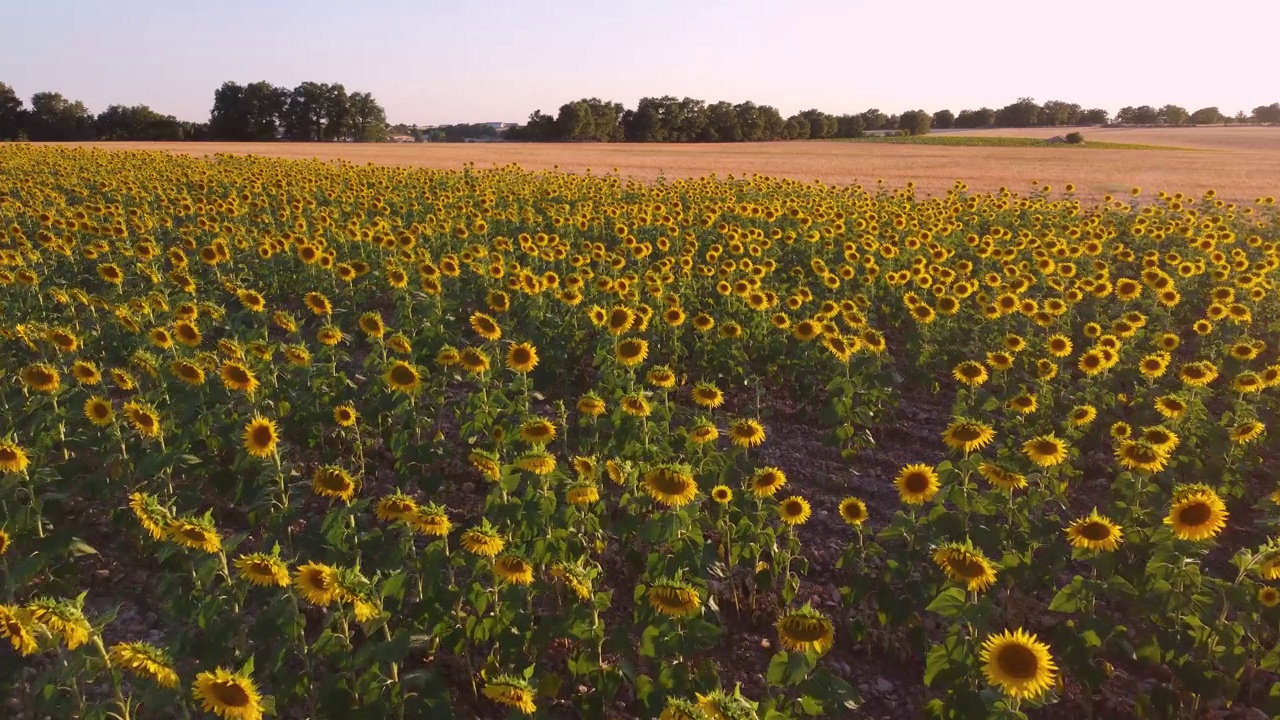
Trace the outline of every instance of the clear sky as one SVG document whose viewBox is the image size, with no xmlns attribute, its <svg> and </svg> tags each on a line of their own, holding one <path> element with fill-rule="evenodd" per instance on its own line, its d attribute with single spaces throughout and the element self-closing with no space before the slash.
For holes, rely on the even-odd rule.
<svg viewBox="0 0 1280 720">
<path fill-rule="evenodd" d="M 383 104 L 392 123 L 523 122 L 535 108 L 553 113 L 566 100 L 596 96 L 633 106 L 640 96 L 664 94 L 775 105 L 785 116 L 813 106 L 836 115 L 876 107 L 886 112 L 997 107 L 1023 96 L 1070 101 L 1114 112 L 1126 104 L 1217 106 L 1229 114 L 1280 100 L 1276 49 L 1280 42 L 1280 3 L 1275 0 L 915 0 L 619 0 L 451 0 L 306 0 L 41 0 L 3 3 L 0 13 L 0 78 L 27 100 L 36 91 L 52 90 L 82 101 L 95 113 L 112 103 L 143 104 L 186 120 L 207 120 L 214 90 L 225 80 L 294 86 L 303 80 L 343 83 L 348 91 L 370 91 Z"/>
</svg>

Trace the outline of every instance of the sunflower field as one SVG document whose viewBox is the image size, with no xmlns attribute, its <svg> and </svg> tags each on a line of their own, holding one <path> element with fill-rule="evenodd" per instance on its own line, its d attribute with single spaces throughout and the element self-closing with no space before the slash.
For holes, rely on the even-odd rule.
<svg viewBox="0 0 1280 720">
<path fill-rule="evenodd" d="M 1280 712 L 1280 470 L 1275 430 L 1280 402 L 1280 216 L 1274 202 L 1134 191 L 1093 204 L 1047 187 L 918 198 L 911 188 L 839 187 L 763 177 L 634 182 L 617 177 L 503 168 L 444 171 L 331 163 L 0 145 L 0 693 L 3 718 L 639 718 L 727 720 L 827 717 L 1230 717 L 1235 711 Z M 931 403 L 940 410 L 924 441 L 885 448 L 908 408 Z M 866 698 L 864 673 L 874 666 L 912 697 L 893 711 Z M 819 450 L 788 453 L 778 444 L 807 433 L 836 460 L 821 484 L 809 470 Z M 866 460 L 889 449 L 903 461 L 887 469 Z"/>
</svg>

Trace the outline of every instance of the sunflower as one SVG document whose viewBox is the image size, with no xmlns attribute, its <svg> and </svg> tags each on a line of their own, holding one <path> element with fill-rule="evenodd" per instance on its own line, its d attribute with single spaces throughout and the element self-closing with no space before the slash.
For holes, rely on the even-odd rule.
<svg viewBox="0 0 1280 720">
<path fill-rule="evenodd" d="M 605 324 L 609 333 L 616 336 L 626 333 L 633 325 L 635 321 L 635 314 L 628 308 L 620 305 L 614 307 L 608 313 Z"/>
<path fill-rule="evenodd" d="M 318 329 L 316 333 L 316 339 L 322 345 L 328 347 L 332 347 L 337 345 L 346 339 L 345 334 L 339 329 L 330 325 L 326 325 Z"/>
<path fill-rule="evenodd" d="M 968 544 L 949 543 L 937 549 L 933 556 L 933 560 L 947 575 L 953 581 L 965 584 L 968 592 L 982 592 L 995 583 L 997 574 L 995 567 L 983 553 Z"/>
<path fill-rule="evenodd" d="M 669 367 L 663 366 L 658 366 L 649 370 L 646 376 L 646 381 L 650 384 L 660 389 L 668 389 L 673 387 L 676 383 L 676 378 L 675 374 Z"/>
<path fill-rule="evenodd" d="M 1173 534 L 1179 539 L 1197 541 L 1210 539 L 1216 536 L 1225 526 L 1229 515 L 1221 498 L 1212 489 L 1204 488 L 1180 495 L 1176 494 L 1169 514 L 1163 522 L 1172 527 Z"/>
<path fill-rule="evenodd" d="M 868 519 L 868 511 L 865 502 L 858 498 L 850 497 L 842 500 L 839 506 L 839 512 L 842 519 L 848 524 L 855 527 L 861 526 Z"/>
<path fill-rule="evenodd" d="M 336 423 L 342 427 L 351 427 L 355 426 L 359 419 L 359 414 L 351 403 L 345 403 L 335 407 L 333 411 L 333 416 Z"/>
<path fill-rule="evenodd" d="M 1181 440 L 1173 431 L 1161 426 L 1151 426 L 1143 429 L 1139 437 L 1143 441 L 1149 444 L 1159 453 L 1169 457 L 1178 446 Z"/>
<path fill-rule="evenodd" d="M 412 364 L 397 360 L 388 367 L 384 374 L 384 381 L 394 390 L 411 396 L 416 394 L 421 389 L 421 376 L 419 370 Z"/>
<path fill-rule="evenodd" d="M 1229 434 L 1231 441 L 1235 443 L 1242 444 L 1248 443 L 1262 435 L 1265 430 L 1265 426 L 1260 422 L 1256 420 L 1249 420 L 1238 424 L 1230 429 Z"/>
<path fill-rule="evenodd" d="M 357 488 L 355 479 L 344 469 L 335 465 L 325 465 L 317 468 L 313 475 L 312 486 L 314 493 L 322 497 L 333 498 L 349 503 Z"/>
<path fill-rule="evenodd" d="M 758 469 L 750 481 L 750 491 L 757 497 L 769 497 L 774 495 L 787 484 L 788 480 L 785 473 L 779 468 L 770 466 Z"/>
<path fill-rule="evenodd" d="M 628 338 L 617 343 L 615 350 L 616 359 L 624 366 L 631 367 L 639 364 L 644 361 L 648 354 L 648 344 L 645 340 L 636 338 Z"/>
<path fill-rule="evenodd" d="M 722 505 L 727 505 L 733 500 L 733 492 L 728 486 L 722 485 L 717 485 L 710 491 L 710 496 L 715 503 Z"/>
<path fill-rule="evenodd" d="M 365 335 L 370 338 L 382 338 L 386 330 L 384 322 L 380 314 L 375 311 L 362 313 L 358 320 L 358 326 Z"/>
<path fill-rule="evenodd" d="M 623 397 L 621 401 L 621 407 L 624 413 L 636 417 L 647 417 L 651 412 L 651 405 L 642 393 L 631 393 Z"/>
<path fill-rule="evenodd" d="M 511 554 L 507 554 L 495 559 L 493 563 L 493 569 L 495 574 L 502 582 L 515 585 L 530 585 L 533 580 L 533 569 L 531 565 L 521 558 Z"/>
<path fill-rule="evenodd" d="M 688 465 L 664 464 L 652 468 L 645 472 L 642 479 L 646 491 L 656 502 L 671 508 L 679 508 L 689 503 L 695 498 L 698 488 L 697 483 L 692 474 L 692 470 Z"/>
<path fill-rule="evenodd" d="M 1269 608 L 1274 607 L 1280 603 L 1280 591 L 1273 587 L 1268 586 L 1260 589 L 1257 594 L 1258 602 L 1263 606 Z"/>
<path fill-rule="evenodd" d="M 1092 423 L 1097 418 L 1097 410 L 1091 405 L 1086 404 L 1074 407 L 1068 415 L 1068 422 L 1071 427 L 1084 427 Z"/>
<path fill-rule="evenodd" d="M 1073 347 L 1071 340 L 1063 334 L 1056 334 L 1049 337 L 1046 344 L 1048 353 L 1052 356 L 1058 358 L 1064 358 L 1071 354 Z"/>
<path fill-rule="evenodd" d="M 1152 473 L 1161 471 L 1166 467 L 1168 455 L 1152 444 L 1143 440 L 1127 440 L 1120 443 L 1115 452 L 1116 457 L 1123 467 L 1133 470 L 1141 470 Z"/>
<path fill-rule="evenodd" d="M 1065 530 L 1070 543 L 1074 548 L 1102 552 L 1108 552 L 1115 551 L 1123 540 L 1123 532 L 1119 525 L 1108 518 L 1099 514 L 1096 508 L 1087 516 L 1073 521 Z"/>
<path fill-rule="evenodd" d="M 716 408 L 723 404 L 724 398 L 723 393 L 713 385 L 709 383 L 704 382 L 696 384 L 692 392 L 692 397 L 694 402 L 701 407 L 712 409 Z"/>
<path fill-rule="evenodd" d="M 588 505 L 598 501 L 600 497 L 598 488 L 594 482 L 587 481 L 578 483 L 570 487 L 566 493 L 566 502 L 571 505 L 579 506 L 584 505 Z"/>
<path fill-rule="evenodd" d="M 1036 395 L 1024 393 L 1011 398 L 1008 402 L 1006 407 L 1013 412 L 1024 415 L 1033 413 L 1037 409 L 1038 405 Z"/>
<path fill-rule="evenodd" d="M 27 609 L 12 605 L 0 604 L 0 638 L 7 638 L 17 654 L 24 656 L 32 655 L 38 650 L 39 646 L 36 635 L 37 627 Z"/>
<path fill-rule="evenodd" d="M 912 464 L 903 468 L 894 480 L 902 501 L 908 504 L 917 505 L 931 500 L 938 492 L 940 488 L 938 476 L 933 467 L 923 464 Z"/>
<path fill-rule="evenodd" d="M 495 341 L 501 338 L 502 330 L 493 317 L 481 312 L 474 312 L 470 318 L 470 324 L 473 330 L 484 339 L 490 341 Z"/>
<path fill-rule="evenodd" d="M 485 374 L 490 369 L 490 361 L 488 355 L 481 350 L 476 348 L 465 348 L 460 352 L 459 359 L 459 363 L 470 373 L 477 376 Z"/>
<path fill-rule="evenodd" d="M 460 364 L 460 353 L 455 347 L 446 345 L 439 350 L 436 356 L 436 362 L 445 368 Z"/>
<path fill-rule="evenodd" d="M 834 627 L 833 622 L 807 604 L 801 608 L 787 613 L 777 621 L 776 627 L 781 645 L 789 652 L 814 653 L 819 656 L 823 655 L 834 646 Z"/>
<path fill-rule="evenodd" d="M 394 522 L 402 520 L 418 510 L 418 505 L 413 499 L 397 491 L 396 493 L 381 498 L 376 505 L 375 510 L 376 516 L 385 522 Z"/>
<path fill-rule="evenodd" d="M 579 399 L 576 406 L 580 414 L 588 418 L 595 418 L 603 414 L 607 408 L 604 400 L 597 395 L 594 391 L 590 391 Z"/>
<path fill-rule="evenodd" d="M 995 433 L 991 427 L 979 422 L 964 420 L 956 420 L 950 424 L 943 434 L 943 441 L 950 448 L 966 453 L 972 452 L 983 448 L 994 439 Z"/>
<path fill-rule="evenodd" d="M 511 346 L 508 351 L 506 362 L 509 369 L 519 373 L 529 373 L 537 366 L 539 359 L 536 348 L 531 343 L 520 343 Z"/>
<path fill-rule="evenodd" d="M 495 557 L 502 551 L 506 543 L 499 535 L 496 530 L 489 525 L 487 521 L 482 521 L 481 526 L 465 531 L 461 538 L 462 546 L 469 552 L 486 557 Z"/>
<path fill-rule="evenodd" d="M 550 421 L 540 418 L 527 420 L 521 425 L 519 433 L 521 440 L 531 445 L 538 446 L 544 446 L 556 438 L 557 432 L 556 426 Z"/>
<path fill-rule="evenodd" d="M 172 335 L 167 329 L 158 327 L 152 329 L 149 333 L 149 340 L 151 344 L 160 349 L 166 350 L 172 347 L 173 343 Z"/>
<path fill-rule="evenodd" d="M 100 370 L 94 363 L 84 360 L 76 360 L 71 367 L 71 374 L 81 386 L 96 386 L 101 382 L 102 378 Z"/>
<path fill-rule="evenodd" d="M 984 641 L 980 656 L 986 678 L 990 684 L 1001 689 L 1009 697 L 1017 699 L 1037 697 L 1054 685 L 1057 669 L 1046 644 L 1040 642 L 1035 635 L 1019 629 L 990 636 Z"/>
<path fill-rule="evenodd" d="M 525 471 L 540 476 L 544 476 L 549 474 L 555 470 L 556 466 L 556 460 L 554 455 L 539 451 L 531 451 L 523 455 L 516 460 L 516 466 Z"/>
<path fill-rule="evenodd" d="M 1025 475 L 1001 467 L 993 463 L 984 462 L 979 465 L 979 473 L 990 483 L 1000 489 L 1009 492 L 1027 487 L 1027 481 Z"/>
<path fill-rule="evenodd" d="M 188 347 L 196 347 L 200 345 L 202 340 L 202 334 L 193 322 L 189 320 L 182 320 L 174 324 L 173 329 L 173 334 L 179 342 Z"/>
<path fill-rule="evenodd" d="M 18 473 L 23 472 L 29 467 L 30 459 L 25 449 L 9 440 L 0 440 L 0 472 L 11 473 Z"/>
<path fill-rule="evenodd" d="M 279 557 L 262 553 L 252 553 L 239 556 L 234 562 L 238 576 L 253 585 L 261 587 L 287 587 L 290 582 L 288 567 Z"/>
<path fill-rule="evenodd" d="M 1179 373 L 1179 377 L 1184 384 L 1190 387 L 1201 387 L 1209 385 L 1218 376 L 1218 370 L 1212 363 L 1205 361 L 1190 362 L 1183 365 Z"/>
<path fill-rule="evenodd" d="M 125 370 L 119 368 L 110 370 L 110 374 L 115 385 L 121 390 L 127 392 L 134 391 L 137 387 L 137 383 L 133 376 Z"/>
<path fill-rule="evenodd" d="M 163 687 L 172 688 L 178 686 L 179 678 L 173 667 L 173 660 L 163 650 L 144 642 L 126 642 L 114 645 L 110 648 L 108 656 L 112 665 L 128 670 L 137 676 L 149 679 Z"/>
<path fill-rule="evenodd" d="M 178 379 L 187 384 L 194 386 L 200 386 L 204 384 L 205 380 L 205 373 L 200 367 L 188 361 L 182 360 L 173 362 L 170 368 L 173 373 Z"/>
<path fill-rule="evenodd" d="M 72 651 L 88 642 L 93 629 L 84 615 L 78 600 L 74 602 L 66 600 L 59 600 L 41 596 L 33 601 L 25 608 L 34 621 L 45 626 L 50 632 L 62 639 L 68 651 Z"/>
<path fill-rule="evenodd" d="M 61 387 L 61 377 L 57 369 L 46 363 L 41 362 L 26 366 L 20 373 L 21 380 L 29 388 L 42 393 L 54 393 Z"/>
<path fill-rule="evenodd" d="M 785 525 L 796 526 L 804 523 L 811 517 L 811 507 L 807 500 L 798 495 L 786 498 L 779 503 L 778 510 L 779 518 Z"/>
<path fill-rule="evenodd" d="M 124 414 L 130 424 L 140 436 L 145 437 L 158 438 L 161 434 L 161 427 L 159 417 L 155 409 L 150 404 L 139 401 L 126 402 L 123 408 Z"/>
<path fill-rule="evenodd" d="M 214 526 L 212 520 L 206 516 L 202 518 L 184 518 L 172 520 L 166 526 L 165 533 L 169 540 L 181 546 L 211 554 L 220 552 L 222 548 L 221 537 Z"/>
<path fill-rule="evenodd" d="M 695 445 L 699 445 L 714 442 L 719 438 L 719 430 L 714 424 L 705 419 L 699 419 L 689 431 L 688 437 Z"/>
<path fill-rule="evenodd" d="M 499 704 L 513 709 L 525 715 L 531 715 L 536 711 L 535 692 L 527 681 L 510 675 L 501 675 L 487 681 L 482 691 L 484 696 Z"/>
<path fill-rule="evenodd" d="M 701 609 L 701 597 L 697 589 L 680 580 L 665 580 L 652 584 L 646 593 L 650 607 L 661 614 L 678 618 L 690 616 L 698 614 Z"/>
<path fill-rule="evenodd" d="M 1167 395 L 1156 398 L 1154 402 L 1155 409 L 1163 416 L 1168 419 L 1175 420 L 1181 417 L 1187 411 L 1188 407 L 1186 403 L 1181 399 L 1172 395 Z"/>
<path fill-rule="evenodd" d="M 697 705 L 690 701 L 679 698 L 668 698 L 667 703 L 657 720 L 708 720 L 709 715 Z"/>
<path fill-rule="evenodd" d="M 303 345 L 287 345 L 283 349 L 287 361 L 292 365 L 298 367 L 303 367 L 308 366 L 311 362 L 311 352 Z"/>
<path fill-rule="evenodd" d="M 326 564 L 311 562 L 298 566 L 293 578 L 293 583 L 295 588 L 305 601 L 317 606 L 325 607 L 340 599 L 342 592 L 339 581 L 340 571 L 336 568 Z"/>
<path fill-rule="evenodd" d="M 220 377 L 224 385 L 229 389 L 240 391 L 253 396 L 259 385 L 254 373 L 242 362 L 235 360 L 228 360 L 222 364 L 220 371 Z"/>
<path fill-rule="evenodd" d="M 167 527 L 171 521 L 171 514 L 155 497 L 149 494 L 139 492 L 135 492 L 130 495 L 129 506 L 139 523 L 152 539 L 158 540 L 165 536 Z"/>
<path fill-rule="evenodd" d="M 262 699 L 253 681 L 249 676 L 219 668 L 211 672 L 207 671 L 198 674 L 193 685 L 193 695 L 201 704 L 204 711 L 215 713 L 225 720 L 261 720 L 263 714 Z"/>
<path fill-rule="evenodd" d="M 243 444 L 247 452 L 254 457 L 263 458 L 270 458 L 276 450 L 279 439 L 279 432 L 276 423 L 272 420 L 256 414 L 246 425 L 242 435 Z"/>
<path fill-rule="evenodd" d="M 730 439 L 734 445 L 744 448 L 752 448 L 758 446 L 764 442 L 766 436 L 764 428 L 758 421 L 751 419 L 740 419 L 731 423 L 729 430 Z"/>
<path fill-rule="evenodd" d="M 1051 434 L 1037 436 L 1025 442 L 1022 447 L 1024 453 L 1031 461 L 1040 466 L 1047 468 L 1056 466 L 1066 460 L 1068 450 L 1065 443 Z"/>
<path fill-rule="evenodd" d="M 964 361 L 955 366 L 952 373 L 955 380 L 970 387 L 977 387 L 981 385 L 988 379 L 989 375 L 986 368 L 982 363 L 975 361 Z"/>
<path fill-rule="evenodd" d="M 1155 379 L 1163 376 L 1170 362 L 1170 356 L 1166 353 L 1155 353 L 1145 356 L 1139 363 L 1139 369 L 1142 375 L 1148 378 Z"/>
<path fill-rule="evenodd" d="M 10 535 L 4 530 L 0 528 L 0 556 L 6 553 L 10 546 Z"/>
</svg>

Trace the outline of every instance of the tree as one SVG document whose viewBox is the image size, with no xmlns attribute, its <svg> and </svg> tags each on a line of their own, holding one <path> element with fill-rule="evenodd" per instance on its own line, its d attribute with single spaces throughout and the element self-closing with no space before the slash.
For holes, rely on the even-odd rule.
<svg viewBox="0 0 1280 720">
<path fill-rule="evenodd" d="M 861 115 L 843 115 L 837 118 L 837 137 L 844 138 L 856 138 L 865 136 L 865 129 L 863 119 Z"/>
<path fill-rule="evenodd" d="M 979 128 L 991 126 L 996 122 L 996 111 L 986 107 L 976 110 L 964 110 L 960 112 L 955 121 L 954 126 L 958 128 Z"/>
<path fill-rule="evenodd" d="M 1189 112 L 1184 108 L 1170 104 L 1160 108 L 1157 113 L 1157 121 L 1160 124 L 1173 125 L 1185 125 L 1189 118 Z"/>
<path fill-rule="evenodd" d="M 1040 107 L 1039 124 L 1054 126 L 1063 126 L 1080 124 L 1083 111 L 1080 105 L 1056 100 L 1046 102 Z"/>
<path fill-rule="evenodd" d="M 110 106 L 96 117 L 94 124 L 96 138 L 103 140 L 176 141 L 187 139 L 187 128 L 173 116 L 156 113 L 146 105 L 124 106 L 118 104 Z"/>
<path fill-rule="evenodd" d="M 589 98 L 562 105 L 556 120 L 557 129 L 561 140 L 574 141 L 613 142 L 624 139 L 622 120 L 624 109 L 620 103 L 603 101 L 597 98 Z"/>
<path fill-rule="evenodd" d="M 41 92 L 33 95 L 31 99 L 31 109 L 25 119 L 24 128 L 31 141 L 61 141 L 90 140 L 94 138 L 93 117 L 81 101 L 68 101 L 58 92 Z"/>
<path fill-rule="evenodd" d="M 349 138 L 357 142 L 376 142 L 385 140 L 387 136 L 385 109 L 367 92 L 355 92 L 348 97 L 347 120 L 346 124 Z M 416 141 L 421 141 L 421 133 L 416 126 L 410 131 Z"/>
<path fill-rule="evenodd" d="M 283 111 L 283 125 L 285 137 L 294 142 L 314 142 L 323 139 L 324 128 L 329 101 L 330 90 L 326 85 L 309 80 L 301 83 L 288 93 L 288 98 Z"/>
<path fill-rule="evenodd" d="M 1094 108 L 1083 111 L 1078 124 L 1087 125 L 1107 125 L 1110 121 L 1110 113 L 1104 109 L 1098 108 Z"/>
<path fill-rule="evenodd" d="M 21 131 L 25 113 L 23 101 L 10 86 L 4 83 L 0 83 L 0 140 L 8 140 L 17 139 Z"/>
<path fill-rule="evenodd" d="M 261 80 L 244 87 L 228 80 L 215 92 L 214 103 L 210 113 L 209 132 L 211 139 L 226 141 L 265 141 L 278 139 L 289 99 L 289 91 Z"/>
<path fill-rule="evenodd" d="M 1117 114 L 1115 119 L 1118 124 L 1127 125 L 1152 125 L 1157 123 L 1159 119 L 1159 111 L 1153 107 L 1148 105 L 1138 106 L 1139 107 L 1128 106 L 1121 109 Z"/>
<path fill-rule="evenodd" d="M 340 83 L 323 85 L 324 93 L 322 104 L 323 123 L 320 135 L 322 140 L 329 141 L 335 141 L 347 138 L 348 134 L 351 111 L 350 106 L 350 99 L 344 86 Z M 385 131 L 385 114 L 379 123 Z"/>
<path fill-rule="evenodd" d="M 1189 119 L 1191 123 L 1198 125 L 1207 125 L 1222 124 L 1225 119 L 1218 107 L 1207 107 L 1199 109 L 1192 113 Z"/>
<path fill-rule="evenodd" d="M 860 113 L 865 131 L 872 131 L 882 129 L 888 126 L 889 121 L 889 117 L 877 109 L 873 108 Z"/>
<path fill-rule="evenodd" d="M 1280 124 L 1280 103 L 1272 103 L 1272 105 L 1255 107 L 1252 113 L 1252 121 L 1257 123 L 1272 124 Z"/>
<path fill-rule="evenodd" d="M 1040 123 L 1040 108 L 1030 97 L 1023 97 L 1016 102 L 1002 108 L 996 112 L 995 124 L 1001 127 L 1029 127 Z"/>
<path fill-rule="evenodd" d="M 704 137 L 706 141 L 721 142 L 738 142 L 744 139 L 737 112 L 732 104 L 721 100 L 707 107 L 708 126 Z"/>
<path fill-rule="evenodd" d="M 932 117 L 932 127 L 939 129 L 949 129 L 954 126 L 956 118 L 954 114 L 950 110 L 944 109 L 934 113 Z"/>
<path fill-rule="evenodd" d="M 900 115 L 897 127 L 910 135 L 924 135 L 929 133 L 932 120 L 932 116 L 923 110 L 906 111 Z"/>
</svg>

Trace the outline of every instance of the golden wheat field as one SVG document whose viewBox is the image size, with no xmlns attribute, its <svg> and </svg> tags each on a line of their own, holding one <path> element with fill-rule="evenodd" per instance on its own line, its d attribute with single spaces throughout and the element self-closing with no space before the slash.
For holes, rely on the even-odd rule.
<svg viewBox="0 0 1280 720">
<path fill-rule="evenodd" d="M 569 172 L 617 173 L 624 177 L 642 179 L 763 174 L 771 176 L 844 185 L 859 183 L 872 188 L 879 180 L 892 189 L 913 181 L 921 193 L 941 195 L 958 179 L 977 191 L 995 191 L 1003 187 L 1025 193 L 1033 182 L 1059 190 L 1068 183 L 1075 184 L 1077 196 L 1090 200 L 1126 192 L 1132 185 L 1200 193 L 1210 188 L 1232 200 L 1250 200 L 1275 192 L 1275 178 L 1280 176 L 1280 127 L 1223 127 L 1219 128 L 1081 129 L 1087 140 L 1180 147 L 1205 151 L 1091 150 L 1082 153 L 1080 148 L 958 147 L 862 144 L 836 141 L 717 144 L 455 144 L 159 143 L 97 143 L 111 149 L 157 149 L 196 154 L 220 153 L 257 154 L 270 157 L 340 159 L 350 162 L 455 169 L 472 162 L 480 168 L 516 163 L 528 170 L 560 169 Z M 940 134 L 1047 137 L 1068 132 L 1061 128 L 1025 130 L 957 131 Z"/>
<path fill-rule="evenodd" d="M 1280 482 L 1280 216 L 1268 152 L 965 148 L 783 143 L 741 146 L 174 146 L 151 152 L 9 144 L 0 149 L 0 716 L 24 720 L 550 718 L 777 720 L 808 718 L 1254 718 L 1280 712 Z"/>
</svg>

